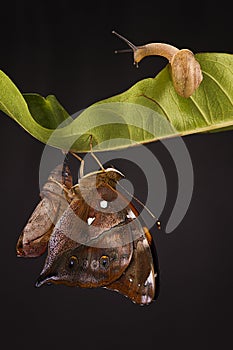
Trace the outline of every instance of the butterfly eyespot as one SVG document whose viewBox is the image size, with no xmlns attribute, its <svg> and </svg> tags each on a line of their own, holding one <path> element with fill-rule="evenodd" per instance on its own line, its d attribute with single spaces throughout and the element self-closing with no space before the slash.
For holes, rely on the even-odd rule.
<svg viewBox="0 0 233 350">
<path fill-rule="evenodd" d="M 88 260 L 86 259 L 84 259 L 82 265 L 83 269 L 87 269 L 89 264 Z"/>
<path fill-rule="evenodd" d="M 69 260 L 69 268 L 72 269 L 78 262 L 78 258 L 75 256 L 71 256 Z"/>
<path fill-rule="evenodd" d="M 100 259 L 100 263 L 101 267 L 105 268 L 106 270 L 109 266 L 109 257 L 105 255 L 103 255 Z"/>
<path fill-rule="evenodd" d="M 94 270 L 98 269 L 99 265 L 99 261 L 97 260 L 92 260 L 91 264 L 90 265 L 91 269 Z"/>
<path fill-rule="evenodd" d="M 121 260 L 127 260 L 128 258 L 128 254 L 122 254 L 120 257 Z"/>
<path fill-rule="evenodd" d="M 119 257 L 117 252 L 112 252 L 110 255 L 110 260 L 113 261 L 118 260 Z"/>
</svg>

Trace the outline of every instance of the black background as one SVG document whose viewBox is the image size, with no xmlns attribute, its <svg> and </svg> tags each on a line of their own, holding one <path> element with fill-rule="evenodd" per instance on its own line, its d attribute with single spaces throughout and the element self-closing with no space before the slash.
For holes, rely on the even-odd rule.
<svg viewBox="0 0 233 350">
<path fill-rule="evenodd" d="M 106 290 L 85 290 L 60 286 L 35 288 L 34 283 L 43 265 L 44 257 L 30 260 L 16 258 L 15 246 L 18 236 L 39 199 L 38 172 L 44 145 L 34 139 L 1 112 L 0 129 L 1 161 L 1 286 L 0 291 L 1 313 L 1 343 L 7 340 L 7 347 L 13 346 L 19 349 L 40 348 L 85 348 L 105 349 L 117 346 L 122 348 L 187 349 L 212 349 L 232 347 L 232 297 L 233 293 L 232 272 L 233 267 L 232 256 L 232 177 L 233 173 L 232 156 L 233 132 L 188 136 L 184 138 L 193 162 L 195 181 L 192 202 L 184 219 L 177 229 L 170 235 L 152 230 L 158 250 L 161 272 L 161 287 L 159 299 L 148 307 L 136 306 L 124 297 Z M 224 2 L 201 1 L 191 2 L 113 2 L 79 3 L 68 1 L 45 2 L 21 1 L 13 4 L 9 2 L 1 10 L 0 28 L 1 42 L 0 68 L 9 75 L 22 92 L 37 92 L 43 95 L 54 94 L 62 104 L 71 114 L 97 101 L 124 91 L 140 79 L 155 75 L 165 66 L 166 60 L 160 57 L 146 58 L 137 70 L 132 64 L 132 55 L 114 55 L 114 49 L 126 47 L 110 33 L 114 28 L 138 45 L 154 41 L 171 43 L 180 48 L 189 48 L 195 52 L 232 52 L 232 12 Z M 162 216 L 166 223 L 173 205 L 177 188 L 177 178 L 171 160 L 158 142 L 147 146 L 160 158 L 167 178 L 169 194 L 167 204 Z M 127 165 L 121 162 L 121 169 L 129 179 L 140 182 Z M 143 185 L 136 191 L 139 198 L 144 199 Z"/>
</svg>

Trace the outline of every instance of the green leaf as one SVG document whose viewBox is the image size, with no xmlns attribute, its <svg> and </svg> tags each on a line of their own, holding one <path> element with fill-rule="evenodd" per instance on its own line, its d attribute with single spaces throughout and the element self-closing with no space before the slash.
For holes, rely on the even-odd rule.
<svg viewBox="0 0 233 350">
<path fill-rule="evenodd" d="M 69 118 L 69 115 L 57 100 L 55 96 L 50 95 L 45 98 L 38 94 L 23 94 L 24 99 L 25 99 L 31 114 L 37 123 L 46 128 L 51 129 L 55 129 L 64 121 Z"/>
<path fill-rule="evenodd" d="M 174 136 L 182 136 L 197 133 L 229 130 L 233 128 L 233 56 L 229 54 L 215 53 L 205 53 L 195 55 L 201 66 L 203 74 L 203 80 L 200 86 L 190 98 L 186 99 L 179 96 L 174 90 L 169 71 L 169 65 L 162 70 L 156 77 L 142 80 L 123 93 L 97 103 L 89 107 L 73 120 L 59 103 L 54 96 L 48 96 L 46 99 L 36 94 L 28 94 L 22 95 L 13 83 L 4 73 L 0 71 L 0 109 L 17 122 L 33 136 L 43 142 L 62 149 L 71 149 L 77 152 L 85 152 L 90 150 L 90 134 L 93 139 L 93 146 L 100 150 L 117 149 L 139 143 L 143 143 Z"/>
</svg>

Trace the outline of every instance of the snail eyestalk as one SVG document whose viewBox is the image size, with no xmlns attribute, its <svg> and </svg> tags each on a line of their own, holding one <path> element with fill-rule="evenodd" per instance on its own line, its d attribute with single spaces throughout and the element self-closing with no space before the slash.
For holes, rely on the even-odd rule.
<svg viewBox="0 0 233 350">
<path fill-rule="evenodd" d="M 127 39 L 118 33 L 113 30 L 112 33 L 113 34 L 114 34 L 120 38 L 121 39 L 128 44 L 128 45 L 133 51 L 137 50 L 137 47 Z"/>
</svg>

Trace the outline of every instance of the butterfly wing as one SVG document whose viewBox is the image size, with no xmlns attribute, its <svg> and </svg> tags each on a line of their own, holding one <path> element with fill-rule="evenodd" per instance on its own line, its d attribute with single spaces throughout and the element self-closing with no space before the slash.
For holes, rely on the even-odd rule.
<svg viewBox="0 0 233 350">
<path fill-rule="evenodd" d="M 136 303 L 141 305 L 145 305 L 150 304 L 157 294 L 158 278 L 157 266 L 153 257 L 151 250 L 152 238 L 148 239 L 148 230 L 146 235 L 143 233 L 141 237 L 135 240 L 133 244 L 133 255 L 130 263 L 128 267 L 122 275 L 118 280 L 106 286 L 107 290 L 108 289 L 114 290 L 126 296 Z M 140 223 L 136 222 L 139 229 L 140 231 Z"/>
<path fill-rule="evenodd" d="M 81 245 L 67 237 L 60 235 L 61 245 L 57 244 L 53 249 L 50 248 L 43 270 L 37 282 L 37 287 L 45 283 L 64 284 L 70 286 L 77 286 L 85 288 L 91 288 L 104 286 L 119 278 L 128 266 L 131 260 L 133 252 L 133 243 L 123 244 L 123 237 L 132 234 L 127 226 L 122 225 L 111 229 L 101 234 L 95 241 L 90 242 L 91 245 Z M 117 246 L 113 247 L 109 245 L 113 240 Z"/>
<path fill-rule="evenodd" d="M 120 197 L 108 184 L 103 184 L 98 190 L 90 188 L 87 192 L 88 196 L 84 199 L 77 189 L 76 195 L 69 207 L 57 223 L 51 236 L 49 243 L 48 255 L 42 272 L 37 284 L 39 286 L 45 283 L 63 283 L 71 286 L 90 287 L 96 287 L 103 286 L 119 278 L 130 263 L 133 251 L 133 240 L 131 226 L 125 224 L 129 222 L 128 215 L 128 202 Z M 75 256 L 75 266 L 70 267 L 69 261 Z"/>
<path fill-rule="evenodd" d="M 155 296 L 156 284 L 156 273 L 150 246 L 152 240 L 150 234 L 144 230 L 138 219 L 136 209 L 120 194 L 106 182 L 96 187 L 91 186 L 85 188 L 85 201 L 77 186 L 76 191 L 76 197 L 57 223 L 51 236 L 49 243 L 48 255 L 44 267 L 36 285 L 40 286 L 46 283 L 65 284 L 70 286 L 89 287 L 104 287 L 120 292 L 138 304 L 149 304 Z"/>
</svg>

